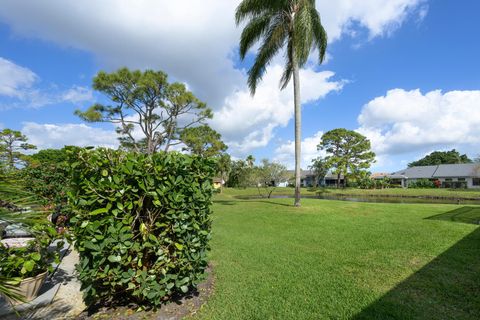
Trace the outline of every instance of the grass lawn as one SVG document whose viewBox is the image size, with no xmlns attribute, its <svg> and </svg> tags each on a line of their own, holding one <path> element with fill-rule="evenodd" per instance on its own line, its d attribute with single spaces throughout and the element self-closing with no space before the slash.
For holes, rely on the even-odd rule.
<svg viewBox="0 0 480 320">
<path fill-rule="evenodd" d="M 464 214 L 464 221 L 473 222 L 480 220 L 480 207 L 472 206 L 459 211 L 460 207 L 455 205 L 381 204 L 304 199 L 301 208 L 293 208 L 291 199 L 239 200 L 233 197 L 234 190 L 215 198 L 211 259 L 216 277 L 215 292 L 195 318 L 200 319 L 480 319 L 480 229 L 478 225 L 459 222 Z"/>
<path fill-rule="evenodd" d="M 333 188 L 313 190 L 313 189 L 302 188 L 301 194 L 306 195 L 315 195 L 319 192 L 325 194 L 359 195 L 372 196 L 393 196 L 416 197 L 422 196 L 435 197 L 480 199 L 480 189 L 463 189 L 459 190 L 445 189 L 418 189 L 406 188 L 372 189 L 374 190 L 366 189 L 349 188 L 343 189 L 337 189 Z M 248 188 L 244 189 L 225 189 L 225 195 L 250 196 L 254 196 L 259 195 L 257 188 Z M 294 195 L 294 188 L 283 188 L 279 187 L 272 193 L 275 195 Z"/>
</svg>

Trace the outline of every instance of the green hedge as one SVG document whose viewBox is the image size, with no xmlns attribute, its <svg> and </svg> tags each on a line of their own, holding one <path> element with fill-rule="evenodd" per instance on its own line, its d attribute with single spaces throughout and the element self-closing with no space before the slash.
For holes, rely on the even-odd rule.
<svg viewBox="0 0 480 320">
<path fill-rule="evenodd" d="M 211 226 L 210 207 L 213 188 L 212 183 L 215 167 L 213 160 L 176 153 L 160 153 L 152 155 L 128 153 L 106 149 L 74 151 L 70 157 L 72 175 L 72 190 L 69 194 L 70 202 L 74 210 L 72 221 L 76 247 L 80 255 L 80 261 L 77 267 L 85 301 L 89 305 L 96 303 L 134 302 L 143 305 L 157 306 L 178 293 L 186 293 L 204 279 L 207 262 L 206 257 Z"/>
</svg>

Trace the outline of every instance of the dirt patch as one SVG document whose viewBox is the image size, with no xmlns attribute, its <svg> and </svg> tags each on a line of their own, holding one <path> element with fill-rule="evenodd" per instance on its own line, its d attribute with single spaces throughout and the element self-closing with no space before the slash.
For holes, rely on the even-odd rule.
<svg viewBox="0 0 480 320">
<path fill-rule="evenodd" d="M 207 270 L 208 276 L 206 280 L 198 286 L 196 290 L 189 293 L 176 301 L 170 302 L 164 305 L 160 309 L 153 311 L 142 311 L 136 312 L 136 307 L 126 307 L 102 308 L 90 314 L 86 311 L 83 312 L 74 319 L 87 320 L 114 319 L 123 320 L 141 320 L 145 319 L 152 320 L 178 320 L 195 314 L 207 300 L 214 290 L 214 276 L 212 266 L 210 265 Z"/>
</svg>

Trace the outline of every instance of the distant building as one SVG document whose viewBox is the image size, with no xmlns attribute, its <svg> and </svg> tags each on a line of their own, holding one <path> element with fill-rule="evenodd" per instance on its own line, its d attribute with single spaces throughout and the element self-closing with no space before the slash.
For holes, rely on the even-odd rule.
<svg viewBox="0 0 480 320">
<path fill-rule="evenodd" d="M 215 177 L 213 179 L 213 186 L 216 190 L 217 189 L 221 188 L 224 183 L 224 182 L 221 178 Z"/>
<path fill-rule="evenodd" d="M 337 180 L 337 175 L 332 173 L 328 173 L 323 179 L 319 179 L 317 185 L 315 182 L 316 177 L 312 170 L 301 170 L 301 187 L 312 187 L 318 185 L 323 187 L 328 186 L 336 186 Z M 283 186 L 294 185 L 295 174 L 295 170 L 288 170 L 288 174 L 291 178 L 287 181 L 278 182 L 277 186 Z M 340 184 L 343 185 L 344 177 L 345 176 L 341 175 Z"/>
<path fill-rule="evenodd" d="M 376 172 L 378 173 L 372 173 L 370 177 L 373 179 L 382 179 L 388 176 L 390 174 L 388 173 Z"/>
<path fill-rule="evenodd" d="M 412 167 L 392 173 L 387 176 L 392 182 L 407 188 L 412 182 L 415 182 L 420 179 L 427 179 L 431 181 L 439 181 L 442 188 L 480 188 L 480 164 L 472 163 L 467 164 L 449 164 Z"/>
</svg>

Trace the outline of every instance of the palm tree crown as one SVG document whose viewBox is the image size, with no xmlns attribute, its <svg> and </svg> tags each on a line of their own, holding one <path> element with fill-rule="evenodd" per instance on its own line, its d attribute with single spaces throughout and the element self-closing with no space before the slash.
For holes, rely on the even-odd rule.
<svg viewBox="0 0 480 320">
<path fill-rule="evenodd" d="M 315 0 L 243 0 L 237 8 L 235 17 L 237 25 L 243 22 L 248 21 L 242 32 L 240 43 L 240 58 L 244 59 L 249 49 L 257 42 L 261 42 L 254 64 L 248 72 L 248 83 L 251 93 L 254 94 L 258 83 L 261 79 L 269 63 L 282 47 L 287 46 L 285 69 L 279 85 L 284 89 L 291 79 L 295 62 L 300 67 L 304 66 L 313 47 L 319 50 L 319 63 L 323 63 L 327 45 L 327 35 L 321 23 L 320 16 L 315 7 Z"/>
</svg>

